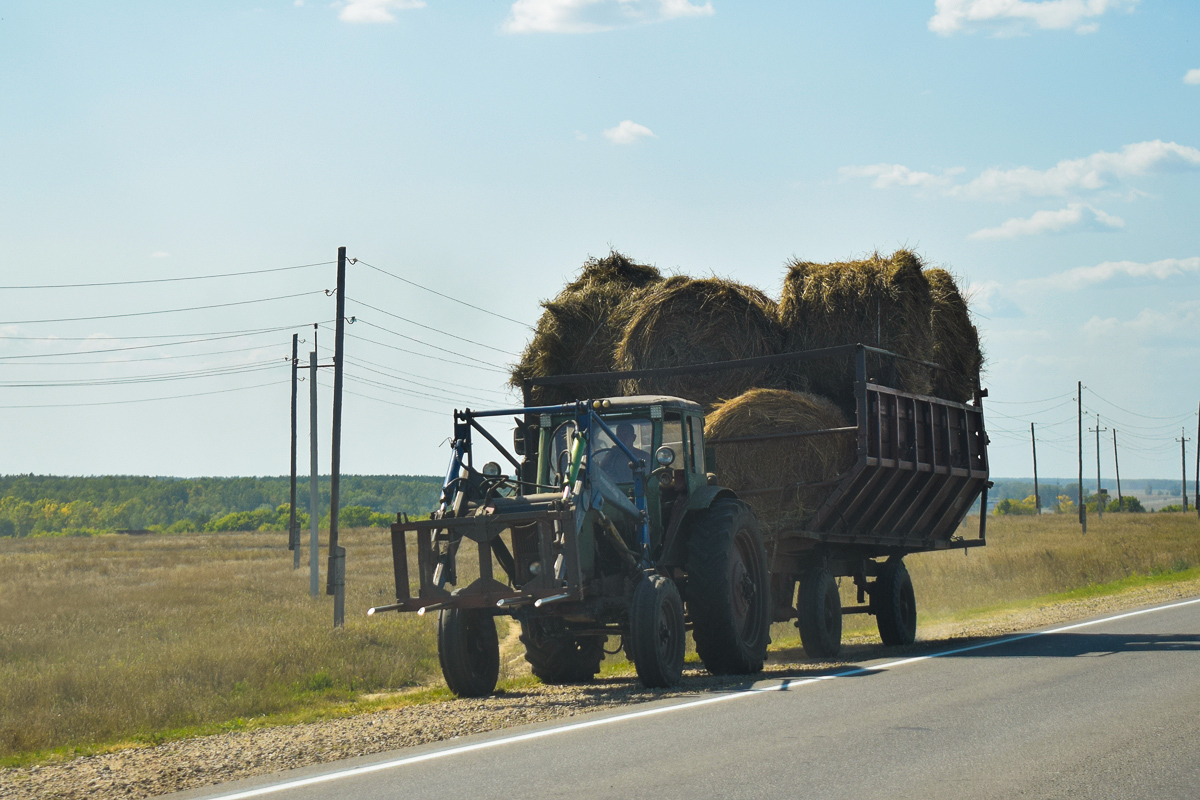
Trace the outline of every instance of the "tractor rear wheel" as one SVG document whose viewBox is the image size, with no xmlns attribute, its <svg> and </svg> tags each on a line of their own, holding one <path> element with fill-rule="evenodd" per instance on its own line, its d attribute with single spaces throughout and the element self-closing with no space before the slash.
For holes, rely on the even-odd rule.
<svg viewBox="0 0 1200 800">
<path fill-rule="evenodd" d="M 835 658 L 840 650 L 842 627 L 842 614 L 839 590 L 835 579 L 825 568 L 817 568 L 805 573 L 800 580 L 798 618 L 797 625 L 805 652 L 810 658 L 827 659 Z"/>
<path fill-rule="evenodd" d="M 600 664 L 604 657 L 604 638 L 595 636 L 575 637 L 568 634 L 556 636 L 545 630 L 540 621 L 535 619 L 528 622 L 522 622 L 520 640 L 525 648 L 525 657 L 534 675 L 546 684 L 560 684 L 579 683 L 591 681 L 599 670 Z"/>
<path fill-rule="evenodd" d="M 737 500 L 723 499 L 715 502 L 705 511 L 698 514 L 690 526 L 688 560 L 688 606 L 697 651 L 707 670 L 714 674 L 748 674 L 761 671 L 766 657 L 773 606 L 767 557 L 756 518 L 749 507 Z"/>
<path fill-rule="evenodd" d="M 889 646 L 911 645 L 915 640 L 917 623 L 916 616 L 916 604 L 912 581 L 902 559 L 893 557 L 884 564 L 872 588 L 870 596 L 870 605 L 874 614 L 883 644 Z"/>
<path fill-rule="evenodd" d="M 482 609 L 464 609 L 450 608 L 439 612 L 438 635 L 438 654 L 443 675 L 450 690 L 459 697 L 484 697 L 493 693 L 499 676 L 499 643 L 493 615 Z"/>
<path fill-rule="evenodd" d="M 682 600 L 674 583 L 663 575 L 649 574 L 636 585 L 630 611 L 630 626 L 629 647 L 639 679 L 646 688 L 667 688 L 681 681 L 686 642 L 686 633 Z"/>
</svg>

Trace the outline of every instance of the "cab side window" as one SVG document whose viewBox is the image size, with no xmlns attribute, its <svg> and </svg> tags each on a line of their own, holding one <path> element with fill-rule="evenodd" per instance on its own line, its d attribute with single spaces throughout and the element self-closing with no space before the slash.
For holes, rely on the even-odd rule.
<svg viewBox="0 0 1200 800">
<path fill-rule="evenodd" d="M 691 466 L 694 473 L 701 475 L 705 474 L 703 420 L 701 416 L 691 416 L 689 420 L 691 434 L 690 438 L 691 450 Z"/>
</svg>

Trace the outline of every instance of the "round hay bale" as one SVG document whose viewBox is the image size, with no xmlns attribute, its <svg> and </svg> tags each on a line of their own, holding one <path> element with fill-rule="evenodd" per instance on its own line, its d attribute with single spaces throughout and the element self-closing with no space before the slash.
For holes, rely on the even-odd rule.
<svg viewBox="0 0 1200 800">
<path fill-rule="evenodd" d="M 633 313 L 635 301 L 645 288 L 663 280 L 661 274 L 654 266 L 637 264 L 621 253 L 612 251 L 603 259 L 592 258 L 585 262 L 578 277 L 553 299 L 542 303 L 544 310 L 534 334 L 518 363 L 511 368 L 510 385 L 519 388 L 525 378 L 610 371 L 614 368 L 614 353 L 618 339 Z M 535 404 L 552 404 L 587 398 L 617 395 L 621 392 L 616 381 L 532 387 L 531 398 Z"/>
<path fill-rule="evenodd" d="M 953 275 L 942 269 L 927 269 L 924 274 L 930 286 L 932 301 L 930 324 L 932 345 L 931 360 L 952 371 L 932 370 L 932 392 L 936 396 L 965 403 L 972 400 L 980 382 L 980 373 L 984 360 L 977 329 L 972 322 L 968 304 L 961 294 Z"/>
<path fill-rule="evenodd" d="M 888 258 L 876 253 L 864 260 L 821 264 L 792 260 L 785 279 L 779 309 L 779 319 L 785 331 L 785 349 L 791 352 L 860 343 L 885 349 L 913 358 L 931 361 L 930 320 L 932 297 L 919 257 L 907 250 L 898 250 Z M 787 384 L 792 389 L 811 391 L 830 398 L 841 408 L 853 412 L 854 358 L 849 355 L 796 363 L 786 368 Z M 868 355 L 868 378 L 911 392 L 927 394 L 931 391 L 930 368 L 896 359 Z"/>
<path fill-rule="evenodd" d="M 673 278 L 650 289 L 633 304 L 637 307 L 626 327 L 617 350 L 618 369 L 635 370 L 690 365 L 778 354 L 782 344 L 782 332 L 776 320 L 776 303 L 757 289 L 730 281 L 714 278 L 701 279 Z M 764 367 L 741 370 L 623 381 L 624 394 L 667 394 L 693 400 L 709 408 L 721 399 L 735 397 L 751 387 L 777 385 L 777 367 Z"/>
<path fill-rule="evenodd" d="M 844 427 L 848 424 L 845 417 L 830 400 L 812 394 L 772 389 L 753 389 L 716 407 L 706 418 L 705 439 L 715 452 L 715 471 L 719 484 L 737 491 L 767 524 L 801 523 L 819 507 L 834 487 L 805 485 L 830 481 L 853 465 L 855 454 L 855 436 L 851 433 L 771 439 L 720 444 L 722 440 L 744 437 Z"/>
</svg>

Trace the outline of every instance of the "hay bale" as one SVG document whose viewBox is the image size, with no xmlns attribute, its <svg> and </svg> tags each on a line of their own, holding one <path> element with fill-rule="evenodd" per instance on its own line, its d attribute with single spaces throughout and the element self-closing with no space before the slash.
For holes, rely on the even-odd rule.
<svg viewBox="0 0 1200 800">
<path fill-rule="evenodd" d="M 757 289 L 730 281 L 715 278 L 701 279 L 673 278 L 646 291 L 635 303 L 636 309 L 626 327 L 617 350 L 618 369 L 635 370 L 705 363 L 771 355 L 780 352 L 782 341 L 775 302 Z M 708 408 L 722 399 L 735 397 L 751 387 L 778 385 L 778 369 L 772 366 L 734 371 L 623 381 L 624 394 L 670 394 L 695 401 Z"/>
<path fill-rule="evenodd" d="M 907 250 L 898 250 L 888 258 L 876 253 L 865 260 L 820 264 L 792 260 L 785 280 L 779 310 L 780 321 L 786 331 L 785 350 L 798 351 L 858 343 L 879 347 L 913 358 L 931 361 L 930 320 L 932 299 L 919 257 Z M 786 368 L 788 388 L 813 392 L 831 398 L 840 408 L 853 413 L 854 358 L 848 356 L 797 363 Z M 868 357 L 869 378 L 909 391 L 928 395 L 932 387 L 929 368 L 891 358 Z"/>
<path fill-rule="evenodd" d="M 837 434 L 718 444 L 721 440 L 741 437 L 842 427 L 848 424 L 845 417 L 830 400 L 812 394 L 770 389 L 754 389 L 719 405 L 706 417 L 705 434 L 707 444 L 714 445 L 717 482 L 743 494 L 761 519 L 771 526 L 789 522 L 800 524 L 819 507 L 833 488 L 803 485 L 829 481 L 852 466 L 855 456 L 855 438 L 853 434 Z M 775 489 L 762 494 L 761 489 Z"/>
<path fill-rule="evenodd" d="M 972 400 L 980 382 L 980 373 L 984 360 L 977 329 L 972 322 L 968 304 L 959 291 L 954 277 L 943 269 L 927 269 L 924 274 L 930 286 L 932 301 L 930 321 L 932 350 L 931 360 L 953 371 L 933 370 L 932 391 L 935 396 L 966 403 Z"/>
<path fill-rule="evenodd" d="M 663 280 L 656 267 L 636 263 L 621 253 L 611 250 L 609 255 L 601 259 L 592 258 L 585 262 L 578 277 L 553 299 L 542 303 L 544 310 L 533 336 L 518 362 L 511 370 L 510 385 L 519 388 L 525 378 L 610 371 L 614 368 L 614 353 L 618 339 L 632 315 L 637 299 L 646 288 Z M 591 397 L 612 396 L 620 393 L 617 381 L 573 385 L 533 387 L 532 399 L 535 404 L 551 404 Z"/>
</svg>

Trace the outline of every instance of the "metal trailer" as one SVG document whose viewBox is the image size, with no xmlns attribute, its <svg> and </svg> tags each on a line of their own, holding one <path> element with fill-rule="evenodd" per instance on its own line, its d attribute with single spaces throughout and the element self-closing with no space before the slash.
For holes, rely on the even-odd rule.
<svg viewBox="0 0 1200 800">
<path fill-rule="evenodd" d="M 456 412 L 453 455 L 439 511 L 429 521 L 400 519 L 391 529 L 398 602 L 369 611 L 454 612 L 458 609 L 517 616 L 526 634 L 548 614 L 579 643 L 586 637 L 637 636 L 631 597 L 644 577 L 663 576 L 680 584 L 689 603 L 686 620 L 680 608 L 678 625 L 696 625 L 696 588 L 689 585 L 687 551 L 692 528 L 703 528 L 715 505 L 735 503 L 733 492 L 719 485 L 721 447 L 733 440 L 708 443 L 705 452 L 717 475 L 671 474 L 679 492 L 657 517 L 655 474 L 663 481 L 671 471 L 642 469 L 620 497 L 580 496 L 573 505 L 538 483 L 547 473 L 536 457 L 517 458 L 478 422 L 488 416 L 517 416 L 514 445 L 517 455 L 538 453 L 538 424 L 550 414 L 578 413 L 582 428 L 612 431 L 598 413 L 602 400 L 536 408 L 530 400 L 533 387 L 708 373 L 831 358 L 854 360 L 855 426 L 741 438 L 736 441 L 809 436 L 855 436 L 856 462 L 832 482 L 827 499 L 803 526 L 767 531 L 762 540 L 770 597 L 767 613 L 776 621 L 795 619 L 807 654 L 827 658 L 839 652 L 842 614 L 874 614 L 885 645 L 911 644 L 916 635 L 916 605 L 903 556 L 920 552 L 985 545 L 986 513 L 980 513 L 977 538 L 959 536 L 959 527 L 977 499 L 985 510 L 990 482 L 982 402 L 987 390 L 977 390 L 973 403 L 964 404 L 894 389 L 897 363 L 906 357 L 860 344 L 750 359 L 658 369 L 537 378 L 524 382 L 524 408 L 493 412 Z M 472 493 L 486 495 L 488 478 L 470 466 L 471 432 L 482 435 L 511 462 L 520 488 L 513 498 L 498 498 L 468 514 L 454 504 Z M 624 573 L 596 576 L 582 569 L 578 532 L 581 509 L 601 516 L 596 534 L 627 562 Z M 467 540 L 478 548 L 480 578 L 456 591 L 456 551 Z M 456 689 L 446 659 L 470 649 L 452 626 L 442 652 L 443 671 L 457 693 L 470 693 L 474 685 L 459 674 Z M 418 594 L 410 594 L 407 533 L 415 532 Z M 841 607 L 838 577 L 851 577 L 857 589 L 857 606 Z M 588 505 L 625 509 L 622 532 Z M 659 405 L 672 402 L 685 420 L 698 416 L 699 406 L 681 399 L 659 398 Z M 701 656 L 714 671 L 757 671 L 722 668 L 723 656 Z M 745 498 L 789 487 L 760 487 L 742 493 Z M 494 579 L 492 556 L 507 575 L 507 584 Z M 752 552 L 738 563 L 752 575 L 756 562 Z M 761 668 L 761 659 L 733 659 L 740 666 Z M 535 575 L 527 570 L 534 563 L 555 566 Z M 514 552 L 510 552 L 499 534 L 509 530 Z M 527 648 L 536 647 L 538 636 L 522 636 Z M 645 398 L 610 398 L 616 404 Z M 633 466 L 636 455 L 620 444 Z M 944 368 L 929 362 L 915 362 L 933 370 Z M 477 486 L 464 492 L 464 481 Z"/>
</svg>

